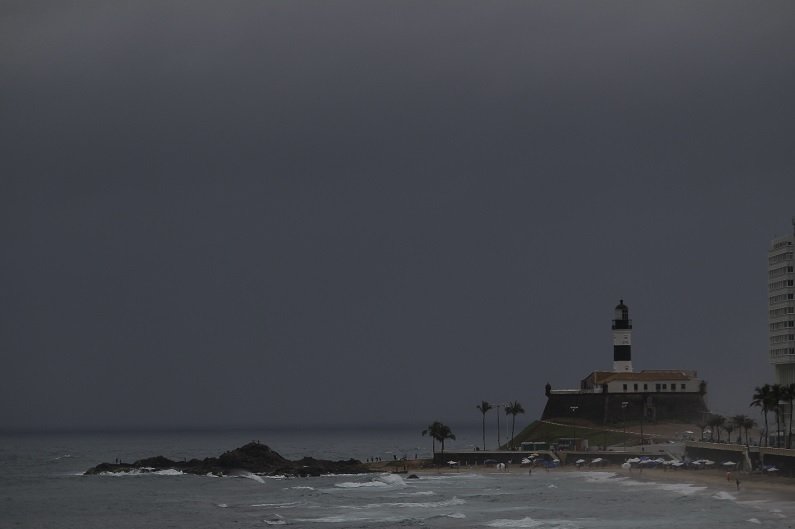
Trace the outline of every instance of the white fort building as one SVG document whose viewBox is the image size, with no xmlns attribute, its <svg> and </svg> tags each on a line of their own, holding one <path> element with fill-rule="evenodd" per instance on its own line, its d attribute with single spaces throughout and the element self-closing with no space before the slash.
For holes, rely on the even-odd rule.
<svg viewBox="0 0 795 529">
<path fill-rule="evenodd" d="M 569 417 L 576 413 L 578 417 L 586 418 L 594 422 L 603 423 L 622 421 L 628 418 L 632 420 L 666 420 L 692 422 L 700 420 L 708 411 L 705 400 L 706 384 L 695 371 L 678 369 L 634 371 L 632 360 L 632 321 L 629 317 L 629 308 L 621 300 L 614 310 L 614 318 L 612 322 L 613 344 L 612 371 L 593 371 L 581 380 L 578 389 L 553 389 L 549 383 L 544 390 L 548 400 L 541 419 Z"/>
</svg>

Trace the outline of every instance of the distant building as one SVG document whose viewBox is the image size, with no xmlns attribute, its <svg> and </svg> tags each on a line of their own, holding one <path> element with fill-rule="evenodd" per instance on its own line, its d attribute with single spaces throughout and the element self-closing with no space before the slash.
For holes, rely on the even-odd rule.
<svg viewBox="0 0 795 529">
<path fill-rule="evenodd" d="M 775 382 L 779 384 L 790 384 L 795 382 L 795 274 L 793 256 L 793 250 L 795 246 L 795 218 L 793 218 L 793 235 L 781 237 L 772 240 L 768 254 L 768 291 L 769 361 L 773 365 L 775 373 Z"/>
<path fill-rule="evenodd" d="M 554 389 L 547 384 L 546 392 L 548 400 L 542 418 L 568 417 L 573 415 L 598 423 L 640 419 L 694 422 L 700 422 L 708 411 L 704 398 L 706 391 L 706 383 L 697 377 L 696 371 L 680 370 L 643 370 L 636 373 L 633 369 L 631 354 L 631 340 L 632 322 L 629 318 L 629 310 L 622 300 L 615 308 L 615 318 L 612 325 L 613 335 L 613 371 L 594 371 L 581 380 L 579 389 Z"/>
<path fill-rule="evenodd" d="M 701 382 L 695 371 L 671 370 L 646 370 L 635 373 L 621 373 L 597 371 L 593 372 L 581 381 L 581 389 L 590 390 L 596 393 L 606 392 L 611 393 L 647 393 L 651 392 L 664 393 L 698 393 L 702 391 Z"/>
</svg>

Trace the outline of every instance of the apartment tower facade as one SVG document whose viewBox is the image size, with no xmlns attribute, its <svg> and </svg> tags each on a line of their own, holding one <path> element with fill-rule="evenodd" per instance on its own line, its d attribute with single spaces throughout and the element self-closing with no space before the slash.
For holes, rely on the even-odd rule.
<svg viewBox="0 0 795 529">
<path fill-rule="evenodd" d="M 768 254 L 769 344 L 769 359 L 774 368 L 775 374 L 775 383 L 782 384 L 788 384 L 795 383 L 795 264 L 792 253 L 795 249 L 795 218 L 792 219 L 793 231 L 791 235 L 777 238 L 772 240 Z"/>
</svg>

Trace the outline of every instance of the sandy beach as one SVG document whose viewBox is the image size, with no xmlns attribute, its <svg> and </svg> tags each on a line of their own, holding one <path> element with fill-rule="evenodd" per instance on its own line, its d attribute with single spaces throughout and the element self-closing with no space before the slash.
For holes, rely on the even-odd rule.
<svg viewBox="0 0 795 529">
<path fill-rule="evenodd" d="M 707 488 L 716 492 L 723 492 L 741 501 L 769 500 L 795 502 L 795 479 L 780 476 L 764 475 L 756 473 L 732 472 L 731 478 L 727 480 L 727 473 L 721 469 L 707 470 L 664 470 L 663 468 L 625 469 L 618 465 L 608 465 L 601 467 L 584 467 L 578 469 L 572 466 L 562 466 L 548 471 L 552 473 L 569 472 L 610 472 L 619 477 L 632 479 L 637 481 L 684 484 Z M 482 465 L 458 467 L 433 467 L 430 460 L 410 460 L 405 462 L 407 474 L 444 474 L 462 472 L 492 474 L 502 474 L 492 465 Z M 375 471 L 392 472 L 395 468 L 395 462 L 379 462 L 369 465 Z M 503 473 L 510 474 L 528 474 L 529 466 L 509 465 Z M 532 476 L 543 476 L 546 472 L 545 468 L 532 468 Z M 736 480 L 740 479 L 739 490 Z M 400 461 L 400 471 L 404 462 Z"/>
</svg>

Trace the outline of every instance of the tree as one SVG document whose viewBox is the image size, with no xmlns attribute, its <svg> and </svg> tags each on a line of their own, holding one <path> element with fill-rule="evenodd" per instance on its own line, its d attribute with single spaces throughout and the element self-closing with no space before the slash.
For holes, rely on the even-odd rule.
<svg viewBox="0 0 795 529">
<path fill-rule="evenodd" d="M 441 451 L 444 455 L 444 447 L 446 439 L 450 439 L 455 440 L 456 436 L 452 432 L 450 428 L 446 425 L 442 424 L 438 434 L 437 440 L 439 440 L 441 444 Z"/>
<path fill-rule="evenodd" d="M 482 413 L 483 424 L 482 428 L 483 440 L 483 450 L 487 449 L 486 448 L 485 435 L 485 417 L 487 412 L 493 408 L 491 404 L 484 400 L 480 404 L 475 407 Z"/>
<path fill-rule="evenodd" d="M 770 411 L 771 393 L 771 384 L 766 384 L 755 388 L 750 406 L 760 407 L 764 417 L 764 428 L 765 446 L 768 446 L 768 412 Z"/>
<path fill-rule="evenodd" d="M 732 442 L 731 435 L 736 425 L 733 420 L 732 418 L 724 418 L 724 426 L 723 426 L 727 433 L 727 442 L 730 443 Z"/>
<path fill-rule="evenodd" d="M 731 417 L 730 420 L 732 425 L 737 429 L 738 433 L 737 443 L 740 444 L 742 443 L 742 431 L 744 428 L 745 423 L 748 417 L 744 415 L 739 414 Z"/>
<path fill-rule="evenodd" d="M 751 429 L 756 428 L 757 424 L 755 420 L 749 417 L 745 417 L 743 421 L 743 429 L 745 429 L 746 435 L 746 445 L 750 444 L 749 443 L 749 433 Z"/>
<path fill-rule="evenodd" d="M 511 438 L 510 447 L 515 448 L 513 444 L 515 429 L 515 421 L 516 415 L 526 412 L 519 401 L 513 401 L 508 403 L 505 407 L 505 413 L 512 416 L 512 421 Z"/>
<path fill-rule="evenodd" d="M 790 384 L 783 386 L 782 397 L 788 404 L 787 408 L 789 419 L 789 426 L 786 430 L 787 434 L 786 448 L 792 448 L 792 439 L 793 403 L 795 400 L 795 383 L 790 383 Z"/>
<path fill-rule="evenodd" d="M 706 424 L 712 429 L 711 440 L 712 440 L 716 433 L 717 434 L 716 439 L 717 442 L 720 442 L 720 432 L 721 428 L 725 425 L 726 420 L 723 416 L 716 414 L 710 416 Z"/>
<path fill-rule="evenodd" d="M 781 408 L 780 404 L 784 396 L 784 386 L 777 384 L 771 385 L 770 398 L 770 409 L 776 412 L 776 447 L 781 448 L 781 437 L 780 435 L 782 431 L 781 419 Z"/>
<path fill-rule="evenodd" d="M 429 435 L 433 438 L 433 452 L 435 455 L 435 442 L 439 441 L 441 445 L 441 453 L 444 454 L 444 444 L 446 439 L 451 439 L 455 440 L 456 438 L 448 426 L 438 421 L 434 421 L 428 428 L 422 431 L 422 436 Z"/>
<path fill-rule="evenodd" d="M 426 429 L 422 431 L 422 436 L 430 435 L 432 439 L 432 453 L 435 454 L 435 443 L 437 438 L 434 434 L 439 431 L 439 428 L 444 425 L 438 421 L 434 421 L 433 423 L 429 425 Z"/>
</svg>

